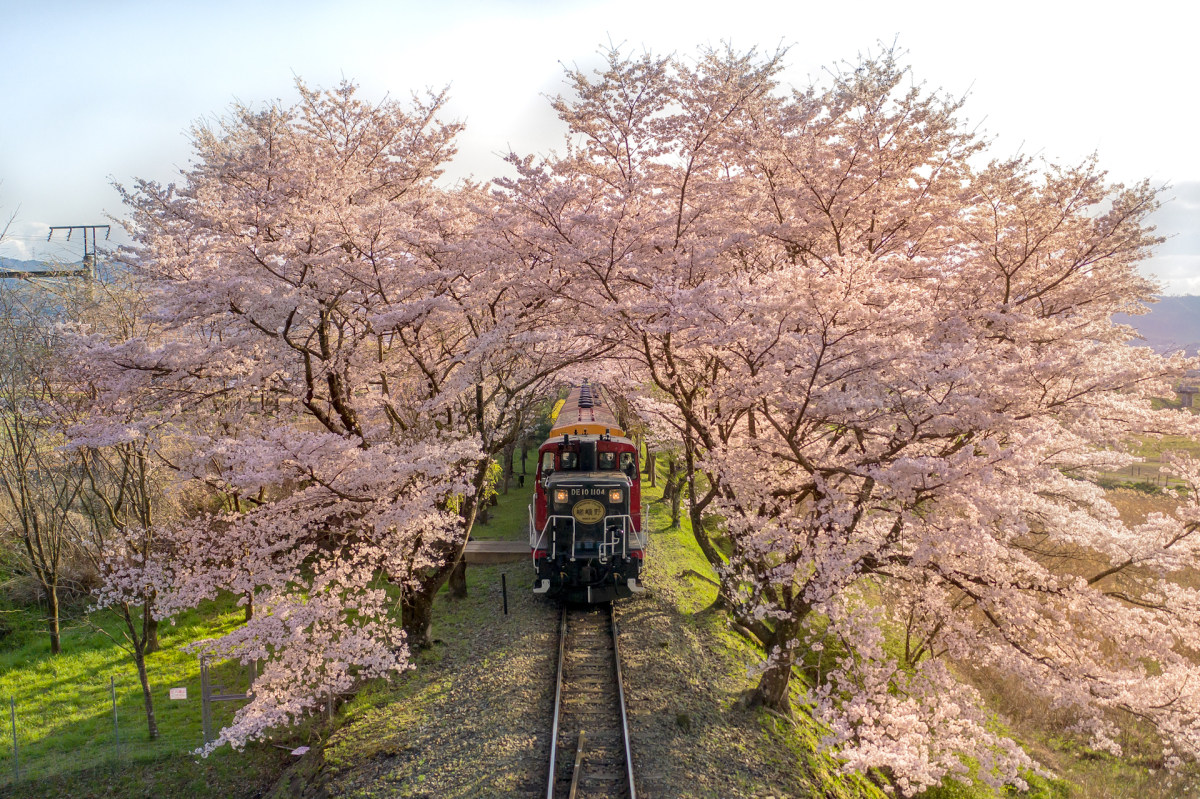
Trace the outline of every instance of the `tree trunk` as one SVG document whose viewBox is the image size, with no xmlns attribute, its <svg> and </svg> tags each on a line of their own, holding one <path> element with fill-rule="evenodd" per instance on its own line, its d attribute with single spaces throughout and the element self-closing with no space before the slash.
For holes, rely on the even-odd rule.
<svg viewBox="0 0 1200 799">
<path fill-rule="evenodd" d="M 713 544 L 703 521 L 703 510 L 697 507 L 694 486 L 689 485 L 690 502 L 689 515 L 694 536 L 697 542 L 706 558 L 714 568 L 724 565 L 724 559 Z"/>
<path fill-rule="evenodd" d="M 657 455 L 655 452 L 649 451 L 647 457 L 647 471 L 650 476 L 650 485 L 653 487 L 657 487 L 657 476 L 656 461 Z"/>
<path fill-rule="evenodd" d="M 411 650 L 426 649 L 432 645 L 431 628 L 433 601 L 439 589 L 461 562 L 465 565 L 464 556 L 465 543 L 470 540 L 470 534 L 478 517 L 486 508 L 479 508 L 485 504 L 478 500 L 485 484 L 488 463 L 486 459 L 479 463 L 473 482 L 475 490 L 462 509 L 465 535 L 463 544 L 458 547 L 456 552 L 448 553 L 443 565 L 422 579 L 417 590 L 406 589 L 401 604 L 402 622 Z M 465 572 L 464 574 L 463 596 L 465 596 Z"/>
<path fill-rule="evenodd" d="M 142 689 L 148 727 L 148 733 L 151 740 L 157 739 L 159 733 L 153 704 L 153 700 L 146 668 L 144 647 L 134 646 L 134 653 L 135 660 Z"/>
<path fill-rule="evenodd" d="M 467 590 L 466 567 L 465 557 L 460 557 L 451 572 L 448 581 L 452 598 L 466 598 L 468 594 Z"/>
<path fill-rule="evenodd" d="M 401 607 L 402 621 L 410 650 L 427 649 L 432 645 L 431 629 L 433 597 L 436 590 L 431 591 L 425 590 L 414 592 L 406 592 Z"/>
<path fill-rule="evenodd" d="M 749 698 L 749 706 L 762 706 L 788 716 L 791 716 L 790 691 L 790 684 L 796 649 L 793 645 L 794 640 L 808 611 L 792 607 L 792 613 L 789 618 L 781 619 L 776 622 L 774 629 L 767 638 L 765 650 L 769 655 L 770 661 L 757 686 Z"/>
<path fill-rule="evenodd" d="M 244 606 L 244 621 L 248 623 L 254 618 L 254 598 L 253 593 L 247 593 L 246 598 L 246 602 Z"/>
<path fill-rule="evenodd" d="M 529 447 L 527 443 L 522 445 L 522 455 L 521 459 L 522 471 L 522 475 L 527 475 L 527 462 L 529 451 Z"/>
<path fill-rule="evenodd" d="M 503 479 L 502 492 L 505 496 L 509 492 L 510 482 L 514 472 L 514 461 L 516 446 L 514 441 L 503 449 L 503 468 L 502 475 Z"/>
<path fill-rule="evenodd" d="M 152 694 L 149 684 L 145 660 L 146 650 L 146 645 L 148 638 L 146 624 L 148 614 L 143 605 L 142 618 L 136 625 L 128 604 L 122 604 L 120 608 L 126 625 L 132 647 L 132 651 L 142 689 L 147 721 L 149 738 L 153 740 L 157 739 L 159 733 L 154 710 Z M 139 634 L 139 625 L 141 629 Z"/>
<path fill-rule="evenodd" d="M 677 480 L 671 495 L 671 528 L 676 529 L 680 528 L 681 517 L 682 487 Z"/>
<path fill-rule="evenodd" d="M 145 650 L 146 654 L 150 654 L 159 651 L 160 647 L 158 632 L 159 630 L 159 620 L 155 619 L 152 614 L 152 604 L 148 601 L 144 606 L 143 610 L 144 616 L 144 627 L 146 634 L 146 643 Z"/>
<path fill-rule="evenodd" d="M 60 616 L 59 601 L 57 594 L 57 585 L 43 585 L 44 595 L 47 602 L 47 615 L 46 619 L 48 627 L 50 642 L 50 649 L 52 656 L 61 654 Z"/>
<path fill-rule="evenodd" d="M 792 657 L 790 651 L 779 655 L 763 674 L 758 685 L 750 696 L 748 703 L 749 707 L 762 706 L 788 716 L 791 716 L 790 695 L 789 687 L 792 673 Z"/>
</svg>

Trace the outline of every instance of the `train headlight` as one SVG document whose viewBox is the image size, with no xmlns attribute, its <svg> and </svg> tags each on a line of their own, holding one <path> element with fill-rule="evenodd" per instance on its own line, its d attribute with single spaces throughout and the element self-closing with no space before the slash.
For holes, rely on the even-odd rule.
<svg viewBox="0 0 1200 799">
<path fill-rule="evenodd" d="M 569 500 L 569 495 L 567 489 L 555 489 L 554 494 L 554 502 L 557 504 L 566 504 Z"/>
<path fill-rule="evenodd" d="M 611 504 L 620 504 L 623 500 L 623 492 L 619 489 L 610 489 L 608 493 L 608 502 Z"/>
</svg>

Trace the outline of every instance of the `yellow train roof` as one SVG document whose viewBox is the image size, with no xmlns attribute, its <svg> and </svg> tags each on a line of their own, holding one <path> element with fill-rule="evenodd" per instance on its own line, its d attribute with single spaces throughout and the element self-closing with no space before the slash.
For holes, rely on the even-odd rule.
<svg viewBox="0 0 1200 799">
<path fill-rule="evenodd" d="M 554 438 L 564 434 L 575 435 L 601 435 L 607 433 L 614 436 L 624 437 L 625 433 L 618 423 L 605 393 L 597 386 L 586 382 L 579 386 L 573 386 L 567 398 L 556 405 L 556 413 L 552 418 L 554 422 L 548 437 Z"/>
</svg>

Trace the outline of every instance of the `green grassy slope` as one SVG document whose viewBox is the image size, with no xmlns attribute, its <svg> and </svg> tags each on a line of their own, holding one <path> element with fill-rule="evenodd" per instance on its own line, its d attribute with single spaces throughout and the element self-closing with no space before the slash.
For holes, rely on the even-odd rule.
<svg viewBox="0 0 1200 799">
<path fill-rule="evenodd" d="M 25 608 L 5 608 L 4 620 L 10 631 L 0 643 L 0 700 L 3 712 L 0 739 L 0 796 L 147 797 L 194 799 L 198 796 L 253 796 L 285 767 L 289 755 L 270 745 L 256 745 L 239 754 L 225 749 L 204 760 L 191 754 L 202 742 L 198 657 L 182 650 L 189 643 L 221 633 L 239 623 L 242 610 L 226 603 L 207 605 L 159 628 L 162 649 L 148 657 L 148 668 L 160 736 L 149 741 L 141 689 L 131 657 L 112 640 L 122 640 L 122 624 L 113 613 L 75 614 L 64 619 L 63 654 L 52 657 L 36 611 Z M 226 664 L 214 669 L 214 680 L 234 689 L 242 675 Z M 10 699 L 15 704 L 20 780 L 15 780 Z M 233 702 L 215 706 L 214 723 L 218 728 L 236 710 Z M 188 700 L 169 700 L 169 688 L 187 687 Z M 116 730 L 110 685 L 116 688 Z"/>
</svg>

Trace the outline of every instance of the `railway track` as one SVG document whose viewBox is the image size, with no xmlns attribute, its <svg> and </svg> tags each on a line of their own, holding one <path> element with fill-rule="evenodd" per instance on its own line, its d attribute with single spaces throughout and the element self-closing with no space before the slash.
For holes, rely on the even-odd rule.
<svg viewBox="0 0 1200 799">
<path fill-rule="evenodd" d="M 559 660 L 546 799 L 636 799 L 619 657 L 616 624 L 610 605 L 587 607 L 563 607 L 560 623 Z"/>
</svg>

